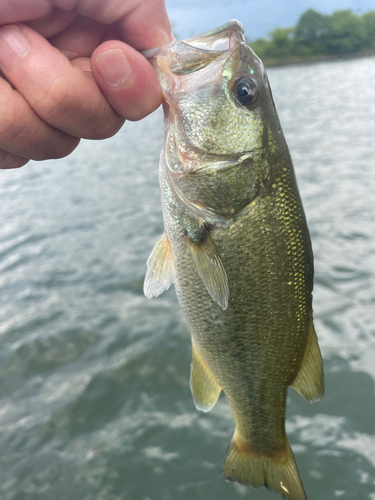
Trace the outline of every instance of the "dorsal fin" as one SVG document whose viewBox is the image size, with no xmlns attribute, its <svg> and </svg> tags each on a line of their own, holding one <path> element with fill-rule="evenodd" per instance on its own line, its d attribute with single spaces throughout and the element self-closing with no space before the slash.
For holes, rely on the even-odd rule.
<svg viewBox="0 0 375 500">
<path fill-rule="evenodd" d="M 302 362 L 298 373 L 292 385 L 293 389 L 295 390 L 311 403 L 321 399 L 324 393 L 323 368 L 322 358 L 318 344 L 317 338 L 312 320 L 311 321 L 310 330 L 307 344 Z"/>
<path fill-rule="evenodd" d="M 227 276 L 217 248 L 208 231 L 204 230 L 204 238 L 197 242 L 195 242 L 188 236 L 189 247 L 199 275 L 212 298 L 221 306 L 224 311 L 228 307 L 229 289 Z"/>
<path fill-rule="evenodd" d="M 193 342 L 192 347 L 192 358 L 191 365 L 190 386 L 192 393 L 194 402 L 197 409 L 207 412 L 214 406 L 218 399 L 221 391 L 221 388 L 202 358 Z"/>
<path fill-rule="evenodd" d="M 169 288 L 174 281 L 175 277 L 174 273 L 172 252 L 169 240 L 165 232 L 165 230 L 156 243 L 147 261 L 147 270 L 144 283 L 144 293 L 147 298 L 156 297 Z"/>
</svg>

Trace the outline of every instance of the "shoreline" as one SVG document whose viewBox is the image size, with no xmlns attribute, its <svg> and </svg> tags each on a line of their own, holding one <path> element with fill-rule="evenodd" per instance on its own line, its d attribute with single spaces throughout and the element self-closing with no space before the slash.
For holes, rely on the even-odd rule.
<svg viewBox="0 0 375 500">
<path fill-rule="evenodd" d="M 330 55 L 312 56 L 308 58 L 293 58 L 281 60 L 271 59 L 264 59 L 263 62 L 266 67 L 278 67 L 292 65 L 298 65 L 311 64 L 319 62 L 325 62 L 355 59 L 371 56 L 375 56 L 375 48 L 374 50 L 352 53 L 337 55 Z"/>
</svg>

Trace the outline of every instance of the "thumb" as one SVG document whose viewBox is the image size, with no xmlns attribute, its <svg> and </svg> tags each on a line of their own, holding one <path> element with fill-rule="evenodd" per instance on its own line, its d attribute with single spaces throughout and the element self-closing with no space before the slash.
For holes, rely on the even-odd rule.
<svg viewBox="0 0 375 500">
<path fill-rule="evenodd" d="M 159 83 L 151 64 L 137 51 L 123 42 L 115 40 L 110 40 L 100 45 L 93 53 L 91 59 L 91 68 L 94 79 L 113 108 L 119 115 L 128 120 L 139 120 L 154 111 L 162 103 L 162 96 Z"/>
</svg>

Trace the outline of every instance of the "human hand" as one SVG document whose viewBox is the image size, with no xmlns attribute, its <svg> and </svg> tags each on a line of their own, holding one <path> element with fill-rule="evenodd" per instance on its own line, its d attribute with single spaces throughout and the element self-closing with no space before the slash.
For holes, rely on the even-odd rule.
<svg viewBox="0 0 375 500">
<path fill-rule="evenodd" d="M 149 63 L 138 51 L 164 45 L 171 40 L 171 29 L 163 0 L 32 0 L 0 0 L 0 168 L 15 168 L 26 164 L 30 159 L 42 160 L 67 156 L 76 148 L 81 138 L 100 139 L 110 137 L 118 131 L 126 119 L 133 120 L 141 119 L 156 109 L 162 100 L 160 87 L 155 72 Z"/>
</svg>

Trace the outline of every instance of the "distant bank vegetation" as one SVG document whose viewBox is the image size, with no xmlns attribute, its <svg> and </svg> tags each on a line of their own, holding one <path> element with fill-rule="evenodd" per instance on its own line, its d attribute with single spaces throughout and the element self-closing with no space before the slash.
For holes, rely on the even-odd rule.
<svg viewBox="0 0 375 500">
<path fill-rule="evenodd" d="M 313 58 L 317 59 L 329 56 L 339 56 L 370 51 L 375 51 L 375 11 L 369 11 L 361 15 L 354 13 L 351 9 L 335 11 L 332 15 L 324 15 L 310 8 L 301 17 L 296 26 L 287 28 L 277 28 L 270 32 L 267 39 L 261 38 L 249 43 L 257 55 L 263 60 L 266 65 L 280 64 Z"/>
</svg>

